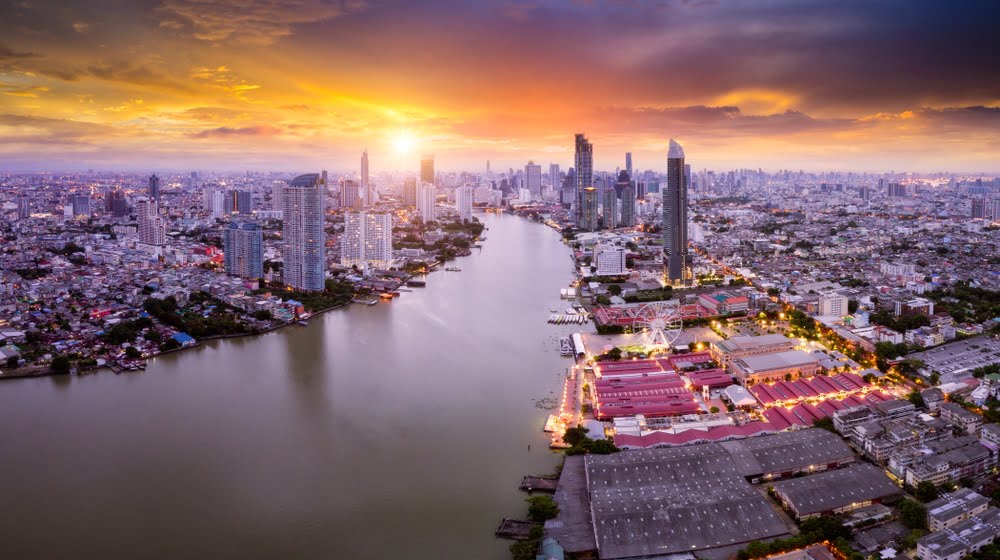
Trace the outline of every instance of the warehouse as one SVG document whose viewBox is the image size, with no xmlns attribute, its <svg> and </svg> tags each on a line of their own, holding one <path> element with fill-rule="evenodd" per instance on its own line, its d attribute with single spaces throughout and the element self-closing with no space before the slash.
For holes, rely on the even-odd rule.
<svg viewBox="0 0 1000 560">
<path fill-rule="evenodd" d="M 900 494 L 900 490 L 882 471 L 870 464 L 860 464 L 852 467 L 774 483 L 775 494 L 785 507 L 791 511 L 799 520 L 826 514 L 836 514 L 852 511 Z"/>
</svg>

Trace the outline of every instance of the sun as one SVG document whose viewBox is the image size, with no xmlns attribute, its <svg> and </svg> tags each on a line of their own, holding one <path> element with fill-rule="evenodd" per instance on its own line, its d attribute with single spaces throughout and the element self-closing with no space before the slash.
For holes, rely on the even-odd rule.
<svg viewBox="0 0 1000 560">
<path fill-rule="evenodd" d="M 392 140 L 393 147 L 396 154 L 402 156 L 411 154 L 413 152 L 416 145 L 416 139 L 412 132 L 408 131 L 401 131 L 396 133 Z"/>
</svg>

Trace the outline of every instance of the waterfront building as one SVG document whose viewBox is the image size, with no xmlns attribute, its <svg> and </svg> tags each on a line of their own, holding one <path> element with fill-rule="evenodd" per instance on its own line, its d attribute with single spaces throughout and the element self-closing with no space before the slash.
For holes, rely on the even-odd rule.
<svg viewBox="0 0 1000 560">
<path fill-rule="evenodd" d="M 467 185 L 456 188 L 456 207 L 461 221 L 471 221 L 472 217 L 473 198 L 474 192 L 472 187 Z"/>
<path fill-rule="evenodd" d="M 598 204 L 597 189 L 592 186 L 583 188 L 579 227 L 584 230 L 593 231 L 598 230 L 598 221 L 599 211 Z"/>
<path fill-rule="evenodd" d="M 263 278 L 263 232 L 256 222 L 240 222 L 232 221 L 224 230 L 224 261 L 227 274 L 244 278 Z"/>
<path fill-rule="evenodd" d="M 625 274 L 627 270 L 626 259 L 626 252 L 624 248 L 611 245 L 599 245 L 593 249 L 593 263 L 596 268 L 596 276 L 616 276 Z"/>
<path fill-rule="evenodd" d="M 586 138 L 584 134 L 580 133 L 575 135 L 575 143 L 574 164 L 575 176 L 574 193 L 575 215 L 578 224 L 582 225 L 584 220 L 583 205 L 584 189 L 588 187 L 593 187 L 593 146 Z"/>
<path fill-rule="evenodd" d="M 158 204 L 160 201 L 161 194 L 160 185 L 160 179 L 154 174 L 148 179 L 148 189 L 147 193 L 149 198 L 156 202 Z"/>
<path fill-rule="evenodd" d="M 392 236 L 392 214 L 388 213 L 362 211 L 345 213 L 345 230 L 341 245 L 341 265 L 349 267 L 356 266 L 365 271 L 371 266 L 385 270 L 391 266 L 393 257 Z"/>
<path fill-rule="evenodd" d="M 304 174 L 290 181 L 283 194 L 284 282 L 295 289 L 310 291 L 322 291 L 325 286 L 325 264 L 324 195 L 319 174 Z"/>
<path fill-rule="evenodd" d="M 422 183 L 417 193 L 416 208 L 422 219 L 425 223 L 434 221 L 436 217 L 436 189 L 432 183 Z"/>
<path fill-rule="evenodd" d="M 685 173 L 685 154 L 680 144 L 671 138 L 668 155 L 667 166 L 667 188 L 663 195 L 664 264 L 667 282 L 671 284 L 689 284 L 692 277 L 688 256 L 687 187 L 687 179 Z"/>
<path fill-rule="evenodd" d="M 541 177 L 541 165 L 536 164 L 532 161 L 529 161 L 525 168 L 525 187 L 530 193 L 532 200 L 541 200 L 541 188 L 542 184 Z"/>
<path fill-rule="evenodd" d="M 150 199 L 140 199 L 136 204 L 137 219 L 138 225 L 138 238 L 139 242 L 149 245 L 158 246 L 166 245 L 166 227 L 163 218 L 159 215 L 157 201 Z"/>
<path fill-rule="evenodd" d="M 435 178 L 434 155 L 423 155 L 421 158 L 421 166 L 420 179 L 421 183 L 427 183 L 432 185 L 436 185 Z"/>
</svg>

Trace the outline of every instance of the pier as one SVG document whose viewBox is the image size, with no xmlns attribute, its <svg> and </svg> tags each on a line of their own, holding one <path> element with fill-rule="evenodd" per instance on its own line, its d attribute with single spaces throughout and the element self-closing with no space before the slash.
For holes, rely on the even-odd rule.
<svg viewBox="0 0 1000 560">
<path fill-rule="evenodd" d="M 541 524 L 529 521 L 517 520 L 507 518 L 503 518 L 500 525 L 495 533 L 496 537 L 513 540 L 528 540 L 530 537 L 530 532 L 533 526 L 541 526 Z"/>
<path fill-rule="evenodd" d="M 550 476 L 537 476 L 529 475 L 524 476 L 520 485 L 520 489 L 529 493 L 538 492 L 554 493 L 557 489 L 558 483 L 558 477 Z"/>
</svg>

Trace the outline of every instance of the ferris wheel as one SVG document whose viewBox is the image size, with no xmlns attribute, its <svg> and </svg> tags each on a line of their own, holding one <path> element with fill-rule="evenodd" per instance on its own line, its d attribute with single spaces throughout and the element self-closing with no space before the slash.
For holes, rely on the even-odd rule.
<svg viewBox="0 0 1000 560">
<path fill-rule="evenodd" d="M 643 345 L 653 347 L 671 347 L 682 332 L 682 319 L 680 311 L 679 302 L 675 300 L 649 303 L 640 308 L 633 319 L 633 331 L 641 336 Z"/>
</svg>

